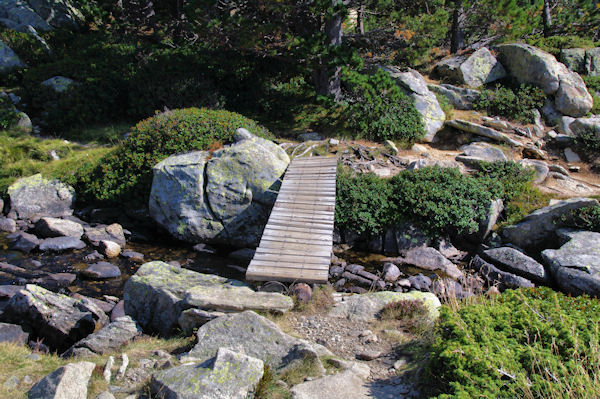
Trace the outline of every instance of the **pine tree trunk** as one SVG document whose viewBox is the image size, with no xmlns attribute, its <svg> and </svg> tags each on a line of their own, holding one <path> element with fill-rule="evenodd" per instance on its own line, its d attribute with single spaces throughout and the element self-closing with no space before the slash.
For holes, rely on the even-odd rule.
<svg viewBox="0 0 600 399">
<path fill-rule="evenodd" d="M 319 95 L 333 96 L 336 101 L 341 98 L 340 67 L 329 68 L 327 60 L 319 59 L 316 67 L 313 71 L 313 78 L 316 90 Z M 335 15 L 325 22 L 325 30 L 327 37 L 326 45 L 339 46 L 342 41 L 342 19 L 340 15 Z"/>
<path fill-rule="evenodd" d="M 550 36 L 550 32 L 552 25 L 552 20 L 550 6 L 550 0 L 544 0 L 543 13 L 543 29 L 544 37 L 546 37 Z"/>
<path fill-rule="evenodd" d="M 455 0 L 455 6 L 453 14 L 451 33 L 451 52 L 452 54 L 456 53 L 464 48 L 464 27 L 463 27 L 465 18 L 462 0 Z"/>
<path fill-rule="evenodd" d="M 360 4 L 360 5 L 357 10 L 357 24 L 356 29 L 358 34 L 363 34 L 365 33 L 364 26 L 364 4 Z"/>
</svg>

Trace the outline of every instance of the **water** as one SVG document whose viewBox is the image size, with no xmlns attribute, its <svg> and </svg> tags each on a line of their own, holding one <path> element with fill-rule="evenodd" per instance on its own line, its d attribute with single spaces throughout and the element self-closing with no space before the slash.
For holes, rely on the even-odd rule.
<svg viewBox="0 0 600 399">
<path fill-rule="evenodd" d="M 121 257 L 105 260 L 119 267 L 122 274 L 120 278 L 101 280 L 92 280 L 80 277 L 78 273 L 97 261 L 87 262 L 83 260 L 84 256 L 93 252 L 93 248 L 89 246 L 82 250 L 78 250 L 61 254 L 34 252 L 27 254 L 9 250 L 9 243 L 5 234 L 0 234 L 0 262 L 4 262 L 23 268 L 32 273 L 42 272 L 47 273 L 70 273 L 77 274 L 77 278 L 66 290 L 97 298 L 107 295 L 122 297 L 123 287 L 125 283 L 137 270 L 141 264 Z M 155 261 L 176 261 L 186 268 L 199 272 L 242 280 L 244 279 L 244 272 L 235 268 L 240 267 L 245 268 L 248 264 L 224 257 L 228 251 L 225 247 L 218 255 L 199 253 L 192 250 L 190 245 L 166 239 L 158 243 L 128 243 L 124 250 L 131 250 L 144 254 L 144 262 Z M 20 283 L 8 275 L 0 272 L 0 285 Z M 43 266 L 37 267 L 31 260 L 39 261 Z"/>
</svg>

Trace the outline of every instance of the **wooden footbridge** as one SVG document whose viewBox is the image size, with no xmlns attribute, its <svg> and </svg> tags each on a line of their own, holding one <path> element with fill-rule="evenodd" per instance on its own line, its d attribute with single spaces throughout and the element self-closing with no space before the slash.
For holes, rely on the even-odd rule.
<svg viewBox="0 0 600 399">
<path fill-rule="evenodd" d="M 267 281 L 271 280 L 293 282 L 327 283 L 332 250 L 336 186 L 337 158 L 321 157 L 311 157 L 309 158 L 295 158 L 290 164 L 285 174 L 284 179 L 255 255 L 246 272 L 246 279 L 253 281 Z"/>
</svg>

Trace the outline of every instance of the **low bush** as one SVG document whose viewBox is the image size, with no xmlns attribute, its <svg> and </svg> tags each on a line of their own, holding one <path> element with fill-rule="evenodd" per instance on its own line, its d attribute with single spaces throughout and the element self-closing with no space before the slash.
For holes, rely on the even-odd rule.
<svg viewBox="0 0 600 399">
<path fill-rule="evenodd" d="M 8 96 L 0 96 L 0 129 L 7 129 L 17 122 L 20 114 Z"/>
<path fill-rule="evenodd" d="M 432 236 L 447 234 L 469 234 L 477 231 L 480 223 L 487 215 L 487 211 L 490 201 L 500 195 L 499 184 L 492 190 L 488 179 L 479 179 L 463 174 L 456 168 L 449 168 L 429 167 L 413 171 L 405 171 L 401 172 L 389 181 L 392 186 L 394 202 L 398 210 L 395 216 L 396 222 L 409 221 L 418 225 Z"/>
<path fill-rule="evenodd" d="M 231 143 L 233 134 L 237 128 L 244 127 L 254 134 L 263 137 L 270 137 L 270 133 L 252 120 L 232 112 L 193 108 L 164 112 L 142 121 L 132 128 L 127 139 L 118 147 L 105 157 L 95 169 L 77 183 L 77 191 L 82 194 L 82 198 L 87 202 L 104 201 L 139 206 L 146 206 L 150 190 L 152 177 L 152 166 L 171 155 L 196 150 L 206 150 L 216 148 L 223 144 Z"/>
<path fill-rule="evenodd" d="M 599 155 L 600 151 L 600 134 L 592 131 L 586 132 L 581 132 L 577 134 L 574 138 L 574 146 L 589 160 L 591 160 Z"/>
<path fill-rule="evenodd" d="M 561 218 L 561 224 L 565 226 L 588 231 L 600 232 L 600 206 L 597 206 L 580 208 L 573 210 Z"/>
<path fill-rule="evenodd" d="M 590 48 L 597 47 L 598 43 L 588 38 L 584 38 L 579 36 L 565 35 L 544 37 L 540 35 L 530 36 L 526 41 L 529 44 L 539 48 L 552 54 L 559 59 L 561 49 L 576 48 Z"/>
<path fill-rule="evenodd" d="M 548 198 L 532 186 L 533 172 L 513 162 L 482 163 L 481 170 L 472 176 L 461 174 L 458 169 L 452 168 L 427 167 L 413 171 L 403 171 L 391 179 L 382 179 L 373 174 L 356 174 L 340 169 L 338 173 L 335 222 L 338 228 L 351 230 L 367 236 L 373 236 L 398 223 L 411 222 L 419 226 L 432 236 L 469 234 L 477 231 L 480 223 L 487 215 L 488 207 L 491 201 L 498 198 L 505 202 L 505 219 L 512 222 L 521 218 L 532 210 L 547 205 Z"/>
<path fill-rule="evenodd" d="M 600 76 L 582 76 L 583 79 L 593 99 L 593 107 L 590 112 L 593 114 L 600 114 Z"/>
<path fill-rule="evenodd" d="M 343 80 L 348 89 L 348 106 L 346 110 L 346 116 L 350 128 L 356 131 L 358 136 L 372 140 L 381 141 L 388 139 L 408 142 L 412 142 L 421 139 L 425 134 L 421 117 L 415 107 L 411 98 L 407 96 L 387 73 L 379 68 L 375 74 L 367 75 L 345 69 L 343 76 Z"/>
<path fill-rule="evenodd" d="M 474 104 L 475 109 L 487 111 L 490 115 L 505 117 L 509 119 L 527 123 L 534 122 L 532 110 L 542 107 L 546 98 L 544 92 L 539 88 L 529 85 L 522 84 L 519 88 L 514 90 L 510 88 L 497 85 L 494 90 L 486 89 L 482 91 L 480 97 Z"/>
<path fill-rule="evenodd" d="M 600 396 L 600 309 L 600 301 L 585 296 L 569 297 L 548 288 L 509 290 L 494 298 L 480 297 L 454 310 L 445 306 L 441 308 L 440 317 L 430 351 L 430 360 L 427 368 L 428 386 L 436 388 L 429 394 L 440 399 L 459 398 L 588 398 Z"/>
<path fill-rule="evenodd" d="M 355 174 L 343 168 L 338 168 L 335 215 L 335 224 L 342 229 L 350 229 L 360 234 L 366 234 L 373 235 L 381 233 L 383 229 L 391 224 L 391 218 L 397 208 L 391 199 L 392 188 L 388 181 L 380 178 L 373 174 Z"/>
</svg>

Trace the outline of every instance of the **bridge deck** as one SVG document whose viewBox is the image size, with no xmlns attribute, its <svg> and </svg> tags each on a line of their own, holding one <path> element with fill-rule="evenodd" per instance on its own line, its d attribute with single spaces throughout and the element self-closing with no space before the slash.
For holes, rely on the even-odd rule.
<svg viewBox="0 0 600 399">
<path fill-rule="evenodd" d="M 332 250 L 336 186 L 337 158 L 317 157 L 309 158 L 295 158 L 289 165 L 277 198 L 255 255 L 246 272 L 246 279 L 256 281 L 278 280 L 276 281 L 322 283 L 327 282 Z"/>
</svg>

